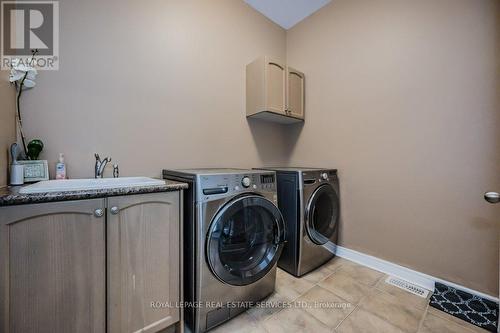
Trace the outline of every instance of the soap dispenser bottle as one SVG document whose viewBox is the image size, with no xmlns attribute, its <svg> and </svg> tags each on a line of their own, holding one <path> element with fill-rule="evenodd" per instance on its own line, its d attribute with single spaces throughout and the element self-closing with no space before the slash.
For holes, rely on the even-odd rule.
<svg viewBox="0 0 500 333">
<path fill-rule="evenodd" d="M 59 160 L 57 164 L 56 165 L 56 179 L 60 180 L 61 179 L 66 179 L 66 166 L 64 160 L 64 155 L 65 154 L 61 153 L 59 155 Z"/>
</svg>

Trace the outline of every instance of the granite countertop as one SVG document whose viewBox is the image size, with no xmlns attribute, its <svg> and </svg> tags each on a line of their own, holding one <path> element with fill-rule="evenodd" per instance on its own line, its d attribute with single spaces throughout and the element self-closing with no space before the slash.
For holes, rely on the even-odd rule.
<svg viewBox="0 0 500 333">
<path fill-rule="evenodd" d="M 188 184 L 180 182 L 165 180 L 165 185 L 145 186 L 139 186 L 123 188 L 91 190 L 73 191 L 57 192 L 53 192 L 30 194 L 22 194 L 18 191 L 24 186 L 11 186 L 3 188 L 0 188 L 0 206 L 18 205 L 27 204 L 53 202 L 61 201 L 78 200 L 128 195 L 152 193 L 174 191 L 188 188 Z"/>
</svg>

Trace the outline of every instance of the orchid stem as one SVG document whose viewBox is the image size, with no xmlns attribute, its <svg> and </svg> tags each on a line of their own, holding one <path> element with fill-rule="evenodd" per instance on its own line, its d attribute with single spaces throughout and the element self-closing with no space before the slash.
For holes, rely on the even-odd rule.
<svg viewBox="0 0 500 333">
<path fill-rule="evenodd" d="M 17 94 L 16 101 L 17 117 L 19 125 L 19 129 L 21 137 L 24 152 L 26 159 L 30 159 L 27 152 L 27 147 L 22 124 L 22 120 L 20 106 L 20 100 L 22 93 L 24 82 L 28 76 L 28 72 L 26 72 L 22 80 L 18 86 L 16 82 Z M 35 58 L 35 56 L 38 52 L 38 49 L 36 49 L 32 51 L 32 57 L 30 61 L 31 66 Z"/>
<path fill-rule="evenodd" d="M 29 158 L 27 152 L 26 140 L 24 134 L 22 123 L 21 113 L 20 106 L 20 99 L 22 92 L 23 85 L 28 73 L 26 73 L 23 78 L 19 86 L 17 97 L 16 101 L 17 115 L 19 126 L 20 133 L 24 152 L 26 158 Z"/>
</svg>

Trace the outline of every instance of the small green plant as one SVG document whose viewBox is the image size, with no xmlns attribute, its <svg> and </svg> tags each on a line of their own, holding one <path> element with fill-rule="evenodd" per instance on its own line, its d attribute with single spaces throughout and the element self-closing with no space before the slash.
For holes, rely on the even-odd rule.
<svg viewBox="0 0 500 333">
<path fill-rule="evenodd" d="M 30 160 L 37 160 L 44 146 L 42 141 L 39 139 L 33 139 L 28 143 L 27 148 L 27 155 Z"/>
</svg>

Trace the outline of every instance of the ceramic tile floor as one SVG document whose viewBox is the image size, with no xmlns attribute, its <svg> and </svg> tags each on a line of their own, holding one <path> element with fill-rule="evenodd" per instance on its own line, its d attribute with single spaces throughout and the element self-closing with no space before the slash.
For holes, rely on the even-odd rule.
<svg viewBox="0 0 500 333">
<path fill-rule="evenodd" d="M 276 292 L 265 300 L 269 306 L 250 309 L 246 312 L 210 332 L 217 333 L 245 333 L 249 332 L 288 333 L 302 332 L 371 333 L 469 333 L 486 331 L 428 306 L 428 300 L 414 295 L 385 283 L 386 275 L 341 258 L 334 258 L 317 270 L 299 279 L 281 270 L 277 272 Z M 284 303 L 287 306 L 277 306 Z"/>
</svg>

